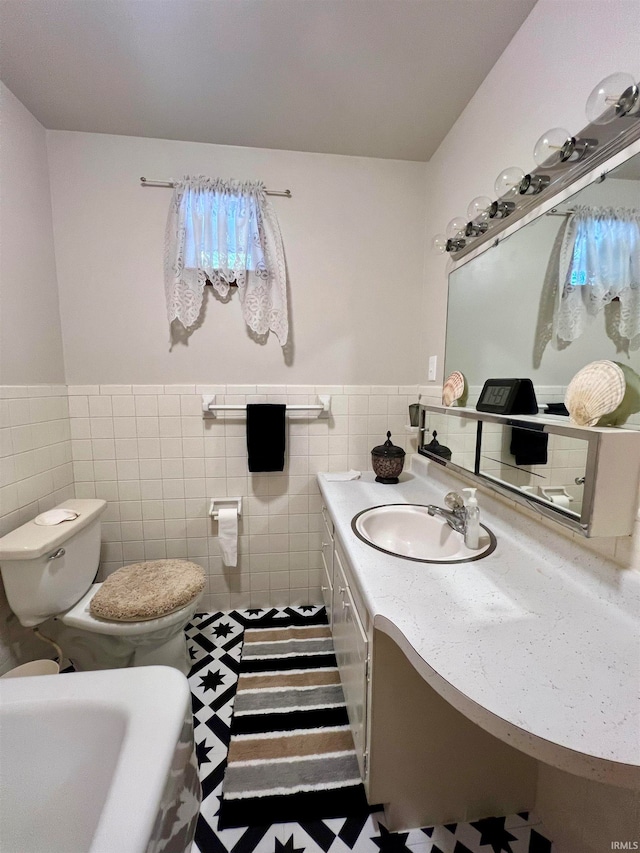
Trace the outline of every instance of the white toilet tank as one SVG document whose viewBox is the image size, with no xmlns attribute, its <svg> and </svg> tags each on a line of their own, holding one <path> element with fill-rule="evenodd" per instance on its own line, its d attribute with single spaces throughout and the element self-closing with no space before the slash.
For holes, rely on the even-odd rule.
<svg viewBox="0 0 640 853">
<path fill-rule="evenodd" d="M 78 518 L 49 526 L 42 526 L 30 521 L 0 538 L 0 569 L 9 605 L 23 626 L 32 627 L 42 623 L 51 616 L 65 612 L 81 598 L 92 584 L 99 565 L 100 545 L 100 517 L 106 506 L 105 500 L 69 499 L 55 509 L 68 509 L 79 513 Z"/>
</svg>

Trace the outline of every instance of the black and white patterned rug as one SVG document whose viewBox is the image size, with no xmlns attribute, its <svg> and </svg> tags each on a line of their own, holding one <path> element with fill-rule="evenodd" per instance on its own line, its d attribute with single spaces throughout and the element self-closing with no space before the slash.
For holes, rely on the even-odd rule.
<svg viewBox="0 0 640 853">
<path fill-rule="evenodd" d="M 344 817 L 306 822 L 273 823 L 272 825 L 218 829 L 218 815 L 230 736 L 232 714 L 245 627 L 255 624 L 267 616 L 275 620 L 307 615 L 317 618 L 319 606 L 276 609 L 236 611 L 227 613 L 197 614 L 186 630 L 192 666 L 189 678 L 193 704 L 196 748 L 202 785 L 203 801 L 192 853 L 336 853 L 495 853 L 551 853 L 552 846 L 534 815 L 528 813 L 398 832 L 387 832 L 382 811 L 355 818 Z"/>
<path fill-rule="evenodd" d="M 253 620 L 245 629 L 218 824 L 219 828 L 251 826 L 294 821 L 305 822 L 335 817 L 366 816 L 371 812 L 362 783 L 330 630 L 325 611 L 321 609 L 316 614 L 278 613 Z"/>
</svg>

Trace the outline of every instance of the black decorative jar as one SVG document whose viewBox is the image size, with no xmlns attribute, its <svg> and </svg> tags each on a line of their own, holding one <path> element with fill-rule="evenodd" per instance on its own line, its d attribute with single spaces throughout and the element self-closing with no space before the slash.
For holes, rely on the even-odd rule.
<svg viewBox="0 0 640 853">
<path fill-rule="evenodd" d="M 432 434 L 432 441 L 423 447 L 423 449 L 431 454 L 441 458 L 447 461 L 450 461 L 452 457 L 452 450 L 446 446 L 440 444 L 437 440 L 437 431 L 434 430 Z"/>
<path fill-rule="evenodd" d="M 373 470 L 376 475 L 376 482 L 387 484 L 395 484 L 399 482 L 398 478 L 403 469 L 404 464 L 405 452 L 401 447 L 394 445 L 391 441 L 391 434 L 389 430 L 387 433 L 387 440 L 384 444 L 374 447 L 371 452 Z"/>
</svg>

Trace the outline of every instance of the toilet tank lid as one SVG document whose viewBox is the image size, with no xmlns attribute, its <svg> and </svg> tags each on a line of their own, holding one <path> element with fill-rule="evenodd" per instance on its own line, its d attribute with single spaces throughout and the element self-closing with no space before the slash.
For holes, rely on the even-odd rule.
<svg viewBox="0 0 640 853">
<path fill-rule="evenodd" d="M 106 508 L 106 501 L 97 499 L 69 499 L 59 505 L 56 509 L 69 509 L 79 514 L 76 518 L 49 526 L 36 525 L 33 519 L 10 532 L 0 539 L 0 564 L 5 560 L 27 560 L 36 559 L 53 550 L 61 545 L 99 516 Z"/>
</svg>

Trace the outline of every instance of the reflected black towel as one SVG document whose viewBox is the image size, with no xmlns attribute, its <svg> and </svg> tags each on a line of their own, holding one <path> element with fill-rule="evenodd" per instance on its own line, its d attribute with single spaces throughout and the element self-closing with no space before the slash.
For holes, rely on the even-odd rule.
<svg viewBox="0 0 640 853">
<path fill-rule="evenodd" d="M 515 456 L 516 465 L 542 465 L 547 464 L 548 458 L 548 434 L 532 430 L 513 427 L 512 432 L 510 450 L 511 454 Z"/>
<path fill-rule="evenodd" d="M 285 440 L 285 418 L 286 406 L 281 404 L 248 404 L 246 408 L 247 426 L 248 467 L 250 472 L 284 471 Z"/>
<path fill-rule="evenodd" d="M 546 403 L 545 413 L 553 415 L 564 416 L 569 417 L 569 412 L 564 403 Z"/>
</svg>

